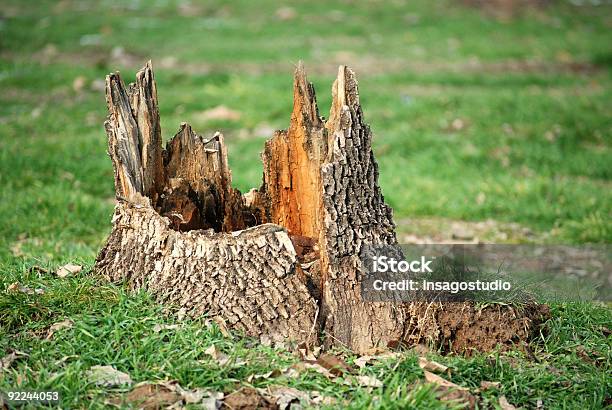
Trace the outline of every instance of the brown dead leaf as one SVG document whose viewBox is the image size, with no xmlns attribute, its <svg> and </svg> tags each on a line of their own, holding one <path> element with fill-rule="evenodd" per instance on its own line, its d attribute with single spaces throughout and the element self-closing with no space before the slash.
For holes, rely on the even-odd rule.
<svg viewBox="0 0 612 410">
<path fill-rule="evenodd" d="M 310 403 L 310 397 L 308 393 L 299 390 L 295 388 L 277 385 L 267 386 L 267 389 L 258 389 L 259 393 L 263 396 L 271 398 L 278 408 L 280 410 L 295 408 L 294 404 L 298 405 L 301 403 L 306 405 Z"/>
<path fill-rule="evenodd" d="M 356 377 L 356 379 L 359 385 L 363 387 L 367 387 L 378 388 L 383 386 L 383 383 L 375 377 L 373 376 L 360 375 Z"/>
<path fill-rule="evenodd" d="M 247 377 L 247 382 L 251 383 L 255 380 L 263 380 L 280 376 L 280 375 L 284 373 L 279 369 L 275 369 L 271 371 L 266 373 L 260 374 L 252 374 Z"/>
<path fill-rule="evenodd" d="M 14 362 L 19 359 L 24 358 L 29 356 L 28 354 L 17 350 L 11 350 L 7 355 L 0 359 L 0 374 L 2 374 L 5 370 L 9 369 Z"/>
<path fill-rule="evenodd" d="M 111 366 L 93 366 L 86 373 L 88 380 L 95 385 L 109 387 L 125 385 L 131 385 L 132 381 L 130 375 L 120 371 Z"/>
<path fill-rule="evenodd" d="M 436 385 L 436 391 L 440 400 L 445 401 L 452 401 L 463 404 L 468 408 L 471 409 L 475 408 L 476 399 L 469 391 L 469 389 L 460 386 L 445 379 L 426 370 L 424 370 L 425 379 L 428 382 Z"/>
<path fill-rule="evenodd" d="M 197 119 L 204 122 L 214 120 L 239 121 L 242 115 L 240 112 L 233 110 L 223 105 L 219 105 L 219 106 L 203 111 L 197 114 Z"/>
<path fill-rule="evenodd" d="M 69 263 L 59 268 L 56 272 L 56 276 L 60 278 L 65 278 L 65 277 L 79 273 L 82 269 L 82 266 L 80 265 L 73 264 Z"/>
<path fill-rule="evenodd" d="M 354 364 L 361 369 L 362 368 L 366 367 L 367 364 L 372 362 L 374 360 L 374 356 L 364 355 L 354 360 Z"/>
<path fill-rule="evenodd" d="M 341 359 L 333 355 L 325 353 L 320 356 L 316 361 L 316 363 L 329 370 L 332 375 L 336 376 L 340 376 L 345 372 L 349 373 L 350 369 L 346 363 Z"/>
<path fill-rule="evenodd" d="M 225 366 L 229 361 L 230 360 L 229 356 L 217 349 L 215 345 L 211 345 L 210 347 L 206 349 L 204 353 L 209 355 L 221 366 Z"/>
<path fill-rule="evenodd" d="M 162 331 L 163 330 L 175 330 L 179 328 L 180 328 L 180 326 L 176 324 L 170 325 L 165 325 L 156 324 L 153 328 L 153 332 L 158 333 Z"/>
<path fill-rule="evenodd" d="M 396 352 L 384 351 L 383 353 L 376 355 L 365 355 L 358 358 L 353 361 L 356 367 L 363 368 L 367 366 L 365 365 L 372 363 L 376 361 L 380 361 L 390 359 L 394 359 L 400 356 L 400 354 Z"/>
<path fill-rule="evenodd" d="M 321 407 L 321 406 L 338 408 L 336 399 L 332 397 L 323 395 L 317 391 L 310 391 L 311 400 L 311 404 L 315 407 Z"/>
<path fill-rule="evenodd" d="M 467 390 L 467 388 L 460 387 L 460 386 L 445 379 L 426 370 L 424 370 L 424 373 L 426 381 L 430 383 L 433 383 L 439 386 Z"/>
<path fill-rule="evenodd" d="M 428 371 L 442 373 L 447 371 L 448 367 L 434 361 L 427 360 L 426 358 L 420 357 L 419 358 L 419 366 L 420 368 Z"/>
<path fill-rule="evenodd" d="M 239 390 L 233 392 L 225 397 L 223 401 L 223 408 L 234 410 L 244 410 L 267 409 L 274 410 L 278 409 L 277 405 L 271 400 L 261 395 L 258 391 L 253 388 L 248 387 L 244 387 Z"/>
<path fill-rule="evenodd" d="M 15 282 L 11 284 L 6 289 L 7 293 L 16 292 L 22 293 L 30 295 L 37 294 L 45 294 L 44 289 L 40 288 L 32 289 L 26 286 L 21 285 L 19 282 Z"/>
<path fill-rule="evenodd" d="M 49 328 L 46 337 L 47 341 L 53 337 L 54 333 L 62 329 L 69 329 L 73 327 L 74 323 L 71 319 L 65 319 L 65 320 L 54 324 Z"/>
<path fill-rule="evenodd" d="M 140 409 L 158 409 L 165 408 L 181 400 L 181 395 L 171 388 L 162 384 L 154 384 L 145 382 L 137 386 L 125 396 L 125 401 L 132 406 L 136 406 Z"/>
<path fill-rule="evenodd" d="M 516 407 L 508 402 L 505 396 L 503 396 L 503 395 L 499 397 L 499 404 L 502 410 L 516 410 Z"/>
<path fill-rule="evenodd" d="M 317 363 L 302 362 L 297 364 L 292 367 L 298 371 L 312 370 L 323 375 L 329 379 L 335 378 L 335 375 L 333 374 L 327 369 Z"/>
</svg>

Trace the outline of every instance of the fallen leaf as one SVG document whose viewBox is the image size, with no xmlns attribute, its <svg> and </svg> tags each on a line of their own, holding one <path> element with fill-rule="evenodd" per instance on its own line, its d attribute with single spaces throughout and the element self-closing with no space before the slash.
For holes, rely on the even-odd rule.
<svg viewBox="0 0 612 410">
<path fill-rule="evenodd" d="M 214 397 L 206 397 L 202 399 L 202 400 L 199 404 L 200 408 L 204 410 L 216 410 L 220 409 L 222 405 L 222 401 Z"/>
<path fill-rule="evenodd" d="M 401 355 L 398 352 L 384 351 L 380 354 L 376 355 L 372 355 L 368 354 L 360 357 L 354 360 L 354 363 L 357 367 L 362 368 L 366 367 L 367 364 L 372 363 L 376 361 L 379 361 L 391 359 L 395 359 Z"/>
<path fill-rule="evenodd" d="M 378 388 L 383 386 L 383 383 L 375 377 L 373 376 L 369 376 L 361 375 L 356 377 L 357 380 L 359 385 L 363 387 L 369 387 Z"/>
<path fill-rule="evenodd" d="M 224 407 L 237 410 L 240 409 L 244 410 L 251 409 L 276 409 L 276 404 L 271 400 L 261 395 L 258 391 L 253 388 L 248 387 L 244 387 L 241 389 L 233 392 L 225 397 L 223 401 Z"/>
<path fill-rule="evenodd" d="M 316 363 L 329 370 L 331 374 L 337 376 L 341 376 L 345 372 L 350 372 L 350 369 L 346 363 L 341 359 L 333 355 L 329 354 L 322 354 L 316 361 Z"/>
<path fill-rule="evenodd" d="M 326 406 L 327 407 L 331 407 L 336 405 L 336 399 L 332 397 L 323 395 L 320 392 L 316 391 L 312 391 L 310 392 L 311 400 L 311 404 L 316 407 Z"/>
<path fill-rule="evenodd" d="M 460 389 L 467 390 L 467 388 L 461 387 L 445 379 L 426 370 L 424 370 L 424 373 L 426 381 L 430 383 L 433 383 L 439 386 L 446 387 L 456 388 Z"/>
<path fill-rule="evenodd" d="M 197 115 L 198 120 L 203 121 L 219 120 L 234 121 L 238 121 L 242 116 L 240 112 L 231 109 L 223 105 L 218 106 L 201 112 Z"/>
<path fill-rule="evenodd" d="M 448 367 L 434 361 L 427 360 L 426 358 L 420 357 L 419 358 L 419 367 L 422 369 L 433 372 L 446 372 L 448 369 Z"/>
<path fill-rule="evenodd" d="M 277 385 L 267 386 L 267 389 L 257 389 L 261 394 L 266 397 L 272 398 L 280 410 L 296 408 L 295 404 L 299 404 L 301 403 L 307 405 L 310 401 L 310 397 L 308 393 L 299 390 L 295 388 Z"/>
<path fill-rule="evenodd" d="M 282 374 L 282 370 L 276 369 L 266 373 L 260 374 L 252 374 L 248 376 L 247 381 L 247 382 L 251 383 L 255 380 L 263 380 L 280 376 Z"/>
<path fill-rule="evenodd" d="M 12 350 L 12 351 L 2 358 L 0 360 L 0 374 L 2 373 L 9 368 L 10 368 L 13 363 L 17 360 L 21 358 L 24 358 L 29 356 L 28 354 L 17 350 Z"/>
<path fill-rule="evenodd" d="M 460 386 L 445 379 L 426 370 L 423 371 L 427 382 L 435 384 L 439 399 L 443 401 L 455 401 L 463 404 L 467 406 L 467 408 L 473 409 L 476 403 L 476 399 L 469 391 L 469 389 Z"/>
<path fill-rule="evenodd" d="M 6 290 L 8 293 L 13 292 L 17 292 L 26 294 L 30 295 L 35 294 L 45 294 L 44 289 L 39 288 L 33 289 L 30 288 L 26 286 L 21 285 L 19 282 L 15 282 L 8 286 Z"/>
<path fill-rule="evenodd" d="M 82 265 L 71 264 L 69 263 L 59 268 L 56 272 L 56 276 L 60 278 L 65 278 L 65 277 L 79 273 L 82 269 Z"/>
<path fill-rule="evenodd" d="M 52 338 L 55 332 L 62 329 L 68 329 L 73 327 L 74 323 L 73 321 L 69 319 L 64 319 L 66 320 L 53 324 L 48 330 L 48 332 L 46 338 L 48 340 Z"/>
<path fill-rule="evenodd" d="M 174 330 L 179 328 L 180 326 L 176 324 L 170 325 L 164 325 L 156 324 L 153 328 L 153 332 L 158 333 L 162 331 L 163 330 Z"/>
<path fill-rule="evenodd" d="M 364 355 L 366 356 L 362 356 L 354 360 L 354 363 L 357 367 L 362 368 L 366 367 L 367 364 L 373 361 L 374 356 Z"/>
<path fill-rule="evenodd" d="M 120 371 L 111 366 L 93 366 L 86 373 L 88 380 L 95 385 L 109 387 L 132 384 L 131 377 L 126 373 Z"/>
<path fill-rule="evenodd" d="M 229 361 L 229 356 L 218 350 L 215 345 L 211 345 L 210 347 L 206 349 L 204 353 L 210 356 L 215 360 L 217 361 L 220 366 L 225 366 Z"/>
<path fill-rule="evenodd" d="M 499 397 L 499 404 L 502 410 L 516 410 L 516 407 L 511 404 L 507 401 L 506 397 L 502 395 L 502 396 Z"/>
<path fill-rule="evenodd" d="M 305 369 L 309 369 L 313 370 L 318 373 L 319 373 L 330 379 L 334 378 L 336 376 L 333 374 L 327 369 L 317 363 L 309 363 L 305 362 L 302 364 Z M 298 367 L 300 366 L 295 366 Z"/>
<path fill-rule="evenodd" d="M 133 390 L 128 393 L 125 397 L 125 401 L 129 404 L 137 406 L 140 409 L 158 409 L 167 407 L 181 400 L 181 396 L 176 390 L 162 384 L 155 384 L 146 382 L 135 386 Z"/>
</svg>

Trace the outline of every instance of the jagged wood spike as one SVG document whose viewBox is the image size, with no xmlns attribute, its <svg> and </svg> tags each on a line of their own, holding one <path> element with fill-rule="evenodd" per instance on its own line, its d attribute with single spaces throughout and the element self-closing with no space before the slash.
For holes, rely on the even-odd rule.
<svg viewBox="0 0 612 410">
<path fill-rule="evenodd" d="M 109 114 L 105 123 L 105 128 L 108 136 L 109 154 L 113 162 L 115 173 L 115 186 L 117 197 L 126 199 L 136 203 L 146 203 L 144 187 L 144 180 L 141 157 L 141 138 L 138 127 L 131 108 L 129 95 L 118 72 L 106 76 L 106 98 Z"/>
<path fill-rule="evenodd" d="M 321 266 L 322 284 L 322 312 L 325 322 L 325 330 L 335 339 L 357 351 L 364 351 L 373 346 L 386 346 L 403 338 L 405 316 L 402 306 L 390 303 L 366 303 L 361 300 L 360 272 L 363 271 L 360 258 L 361 247 L 367 245 L 393 245 L 397 243 L 395 235 L 391 208 L 386 204 L 378 186 L 378 169 L 372 153 L 371 144 L 372 135 L 369 127 L 363 120 L 355 75 L 349 68 L 341 66 L 332 89 L 333 99 L 329 119 L 326 125 L 331 147 L 327 162 L 321 167 L 325 229 Z"/>
<path fill-rule="evenodd" d="M 270 222 L 282 225 L 293 235 L 302 236 L 318 240 L 321 217 L 321 194 L 320 167 L 326 155 L 326 149 L 324 123 L 319 117 L 314 88 L 307 80 L 301 62 L 295 71 L 293 89 L 294 93 L 293 110 L 288 130 L 276 132 L 273 138 L 267 141 L 262 156 L 264 171 L 264 182 L 263 187 L 270 202 Z"/>
<path fill-rule="evenodd" d="M 162 139 L 156 86 L 151 61 L 148 61 L 144 68 L 137 72 L 136 81 L 130 88 L 131 107 L 139 132 L 139 144 L 141 148 L 141 164 L 143 172 L 143 190 L 144 194 L 155 201 L 156 196 L 164 182 L 162 159 Z"/>
</svg>

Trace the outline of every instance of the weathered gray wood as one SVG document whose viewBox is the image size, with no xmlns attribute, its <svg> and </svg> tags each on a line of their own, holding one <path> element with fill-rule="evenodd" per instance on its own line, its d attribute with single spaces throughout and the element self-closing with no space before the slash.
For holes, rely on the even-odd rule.
<svg viewBox="0 0 612 410">
<path fill-rule="evenodd" d="M 355 74 L 342 65 L 332 89 L 333 99 L 328 122 L 319 117 L 314 89 L 300 63 L 294 76 L 294 105 L 288 130 L 277 132 L 265 145 L 263 155 L 263 186 L 244 195 L 232 187 L 225 145 L 221 133 L 205 139 L 184 123 L 162 151 L 157 94 L 151 64 L 147 64 L 127 91 L 118 74 L 108 75 L 106 88 L 109 116 L 105 124 L 115 175 L 116 205 L 112 232 L 97 258 L 95 271 L 115 282 L 125 282 L 132 290 L 147 289 L 158 301 L 183 307 L 192 316 L 207 315 L 249 335 L 284 342 L 288 340 L 312 342 L 324 336 L 327 345 L 339 344 L 362 354 L 373 348 L 418 343 L 427 341 L 467 349 L 473 346 L 489 349 L 528 338 L 542 316 L 537 309 L 524 309 L 522 316 L 508 306 L 475 310 L 471 304 L 375 303 L 362 301 L 360 275 L 364 270 L 359 256 L 364 245 L 397 245 L 391 208 L 385 204 L 378 182 L 378 167 L 372 151 L 372 133 L 363 116 Z M 475 342 L 474 334 L 489 337 L 485 344 Z M 506 327 L 495 326 L 503 316 Z"/>
</svg>

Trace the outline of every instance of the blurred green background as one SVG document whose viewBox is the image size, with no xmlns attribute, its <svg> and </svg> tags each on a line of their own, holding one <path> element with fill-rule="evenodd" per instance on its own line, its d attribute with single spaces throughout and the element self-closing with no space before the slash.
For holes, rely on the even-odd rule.
<svg viewBox="0 0 612 410">
<path fill-rule="evenodd" d="M 164 138 L 171 138 L 182 120 L 189 122 L 204 136 L 220 129 L 226 136 L 235 185 L 243 191 L 260 185 L 262 170 L 258 154 L 275 129 L 287 128 L 292 105 L 292 70 L 301 58 L 317 91 L 321 114 L 329 112 L 331 86 L 339 64 L 349 64 L 358 75 L 364 112 L 373 129 L 375 153 L 380 164 L 380 180 L 386 199 L 394 209 L 402 240 L 447 239 L 459 228 L 459 237 L 510 242 L 534 241 L 563 243 L 610 242 L 612 238 L 611 72 L 612 56 L 612 5 L 585 1 L 531 2 L 527 0 L 462 1 L 302 1 L 284 5 L 273 1 L 51 1 L 24 1 L 0 0 L 0 258 L 9 265 L 23 257 L 48 262 L 83 259 L 90 263 L 109 230 L 113 204 L 113 176 L 102 125 L 105 116 L 104 75 L 118 69 L 127 83 L 149 58 L 154 62 Z"/>
</svg>

